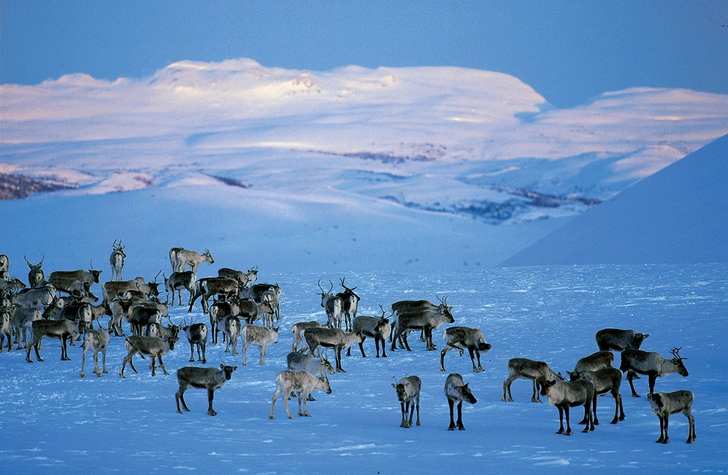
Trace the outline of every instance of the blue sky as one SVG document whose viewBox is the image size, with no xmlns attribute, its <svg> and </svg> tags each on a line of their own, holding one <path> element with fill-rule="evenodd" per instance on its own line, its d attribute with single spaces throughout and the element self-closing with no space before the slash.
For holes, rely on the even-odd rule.
<svg viewBox="0 0 728 475">
<path fill-rule="evenodd" d="M 245 56 L 271 67 L 322 70 L 353 64 L 369 67 L 392 66 L 451 65 L 504 72 L 520 78 L 558 107 L 575 106 L 602 92 L 636 86 L 677 87 L 728 94 L 728 2 L 715 0 L 687 1 L 381 1 L 155 1 L 3 0 L 0 4 L 0 83 L 35 84 L 79 71 L 102 79 L 145 77 L 170 63 L 181 60 L 217 61 Z"/>
</svg>

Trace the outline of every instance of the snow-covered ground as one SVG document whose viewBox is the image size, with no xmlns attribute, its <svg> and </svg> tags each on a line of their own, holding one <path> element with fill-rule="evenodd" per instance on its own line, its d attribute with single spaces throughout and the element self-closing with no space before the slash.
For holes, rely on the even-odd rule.
<svg viewBox="0 0 728 475">
<path fill-rule="evenodd" d="M 259 366 L 257 351 L 249 350 L 249 366 L 223 352 L 223 345 L 208 345 L 208 367 L 225 362 L 239 365 L 231 380 L 215 394 L 216 417 L 207 416 L 205 391 L 189 390 L 186 398 L 192 412 L 182 415 L 175 413 L 174 396 L 177 386 L 174 370 L 189 364 L 189 347 L 182 341 L 164 360 L 172 375 L 151 377 L 147 362 L 136 359 L 139 375 L 117 376 L 125 352 L 122 338 L 113 338 L 108 355 L 108 375 L 80 379 L 81 349 L 70 348 L 71 361 L 61 362 L 58 341 L 44 341 L 43 362 L 26 363 L 22 351 L 0 354 L 2 364 L 0 410 L 1 432 L 0 463 L 6 473 L 128 472 L 163 473 L 187 472 L 254 473 L 442 473 L 455 470 L 502 473 L 523 470 L 553 473 L 589 470 L 599 474 L 632 469 L 645 473 L 728 472 L 726 373 L 728 358 L 724 350 L 728 296 L 728 267 L 724 264 L 709 265 L 583 266 L 533 267 L 443 272 L 271 273 L 262 267 L 259 280 L 279 283 L 283 291 L 280 341 L 268 349 L 268 366 Z M 399 299 L 447 297 L 458 325 L 481 327 L 494 349 L 483 358 L 484 373 L 473 374 L 468 357 L 449 352 L 445 362 L 447 373 L 439 372 L 439 351 L 429 352 L 415 340 L 412 352 L 388 351 L 388 358 L 375 359 L 371 340 L 366 341 L 367 359 L 356 349 L 342 361 L 346 372 L 331 376 L 332 395 L 317 393 L 308 407 L 312 417 L 288 420 L 279 399 L 274 420 L 268 420 L 276 373 L 285 368 L 285 357 L 291 346 L 290 325 L 297 320 L 324 319 L 316 284 L 318 279 L 338 281 L 342 276 L 361 295 L 362 314 L 371 314 Z M 548 361 L 558 371 L 570 370 L 578 358 L 597 350 L 593 333 L 604 327 L 633 328 L 650 334 L 642 348 L 668 355 L 671 347 L 680 347 L 690 374 L 686 379 L 674 374 L 656 382 L 657 390 L 689 389 L 695 393 L 696 443 L 686 445 L 687 425 L 682 414 L 671 417 L 669 445 L 655 444 L 660 428 L 646 401 L 647 380 L 635 381 L 641 398 L 631 398 L 626 380 L 622 388 L 626 420 L 616 425 L 608 424 L 614 409 L 612 396 L 599 397 L 600 425 L 589 434 L 557 435 L 558 420 L 556 408 L 529 402 L 531 383 L 520 379 L 513 383 L 514 403 L 500 402 L 507 359 L 520 356 Z M 399 428 L 399 408 L 391 382 L 411 373 L 422 377 L 421 427 Z M 465 431 L 447 432 L 448 412 L 443 386 L 448 372 L 460 372 L 479 401 L 464 408 Z M 176 323 L 207 320 L 197 306 L 192 314 L 175 306 L 171 317 Z M 435 332 L 435 342 L 442 349 L 442 328 Z M 210 275 L 218 265 L 202 264 Z"/>
</svg>

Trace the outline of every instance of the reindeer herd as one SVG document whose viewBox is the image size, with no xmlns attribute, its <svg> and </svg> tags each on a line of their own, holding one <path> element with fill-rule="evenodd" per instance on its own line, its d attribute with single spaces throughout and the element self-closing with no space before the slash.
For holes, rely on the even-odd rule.
<svg viewBox="0 0 728 475">
<path fill-rule="evenodd" d="M 282 290 L 278 285 L 257 283 L 257 266 L 245 272 L 229 268 L 220 268 L 217 276 L 197 278 L 200 263 L 215 263 L 209 250 L 199 253 L 176 246 L 168 252 L 172 271 L 169 276 L 161 271 L 164 283 L 142 279 L 121 280 L 126 256 L 122 243 L 114 241 L 110 258 L 111 280 L 100 284 L 101 269 L 54 271 L 46 278 L 42 266 L 45 255 L 37 265 L 28 261 L 28 285 L 10 274 L 8 257 L 0 254 L 0 350 L 25 349 L 28 363 L 33 349 L 38 362 L 43 362 L 40 352 L 45 337 L 61 340 L 61 360 L 69 360 L 67 347 L 83 337 L 80 377 L 84 378 L 87 352 L 92 352 L 95 374 L 100 377 L 107 372 L 106 355 L 112 337 L 123 337 L 127 353 L 121 363 L 120 377 L 124 379 L 127 363 L 135 374 L 134 356 L 149 357 L 152 377 L 158 366 L 168 375 L 163 356 L 173 351 L 182 334 L 190 344 L 190 363 L 207 363 L 207 338 L 216 346 L 221 331 L 226 353 L 237 356 L 238 339 L 242 342 L 242 366 L 247 365 L 247 350 L 251 345 L 259 347 L 259 365 L 266 365 L 267 347 L 278 342 Z M 689 376 L 678 348 L 673 348 L 671 358 L 639 349 L 649 334 L 606 327 L 595 334 L 598 351 L 577 361 L 567 380 L 545 362 L 519 357 L 507 361 L 507 378 L 503 381 L 502 402 L 513 402 L 510 385 L 519 378 L 532 381 L 532 402 L 541 403 L 540 395 L 559 410 L 559 434 L 571 435 L 570 407 L 584 407 L 583 432 L 592 432 L 598 424 L 597 396 L 611 393 L 615 406 L 612 424 L 626 420 L 620 389 L 623 375 L 629 383 L 632 397 L 639 397 L 632 381 L 646 374 L 649 388 L 647 399 L 660 427 L 659 443 L 669 443 L 668 426 L 670 414 L 681 412 L 689 419 L 688 444 L 696 439 L 691 409 L 694 397 L 692 391 L 654 392 L 656 380 L 674 373 Z M 364 339 L 373 339 L 377 358 L 386 356 L 387 343 L 391 353 L 400 350 L 412 351 L 407 337 L 414 331 L 429 351 L 434 351 L 433 332 L 442 325 L 456 323 L 445 296 L 436 304 L 426 300 L 403 300 L 392 303 L 389 316 L 382 305 L 378 316 L 357 315 L 360 298 L 341 278 L 342 292 L 334 293 L 333 282 L 327 291 L 318 280 L 320 303 L 326 315 L 326 322 L 302 321 L 290 325 L 293 342 L 286 369 L 278 373 L 269 416 L 273 420 L 276 400 L 281 396 L 289 419 L 293 417 L 286 402 L 290 396 L 298 397 L 298 416 L 310 416 L 306 405 L 314 391 L 332 392 L 328 376 L 344 371 L 341 352 L 357 345 L 365 358 Z M 213 407 L 214 392 L 230 379 L 237 366 L 222 364 L 217 367 L 185 366 L 175 372 L 180 386 L 175 396 L 177 412 L 189 411 L 183 396 L 188 387 L 208 389 L 208 415 L 217 415 Z M 444 347 L 440 352 L 440 372 L 445 372 L 445 357 L 450 350 L 468 351 L 474 373 L 483 372 L 480 356 L 492 350 L 481 329 L 455 325 L 444 329 Z M 415 410 L 419 427 L 422 379 L 411 374 L 393 384 L 401 411 L 401 428 L 412 428 Z M 453 373 L 446 377 L 444 391 L 450 410 L 449 430 L 463 430 L 462 403 L 476 404 L 476 399 L 461 374 Z M 209 321 L 173 324 L 169 316 L 169 306 L 183 306 L 182 290 L 188 293 L 187 307 L 190 314 L 198 300 Z M 91 291 L 97 283 L 102 287 L 102 302 Z M 334 366 L 325 356 L 329 348 L 334 352 Z M 620 352 L 619 370 L 613 366 L 615 352 Z M 166 291 L 166 301 L 159 300 L 161 285 Z M 105 328 L 100 322 L 105 316 L 109 318 Z M 132 334 L 124 334 L 124 322 Z M 101 352 L 102 370 L 97 359 Z"/>
</svg>

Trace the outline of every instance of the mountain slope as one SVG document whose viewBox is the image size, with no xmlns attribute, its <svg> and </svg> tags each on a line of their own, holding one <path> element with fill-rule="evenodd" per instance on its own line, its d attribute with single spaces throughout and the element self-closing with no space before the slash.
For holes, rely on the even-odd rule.
<svg viewBox="0 0 728 475">
<path fill-rule="evenodd" d="M 726 190 L 728 179 L 728 135 L 720 138 L 651 176 L 644 179 L 613 198 L 583 214 L 502 263 L 506 266 L 566 264 L 620 264 L 728 262 L 728 201 Z"/>
</svg>

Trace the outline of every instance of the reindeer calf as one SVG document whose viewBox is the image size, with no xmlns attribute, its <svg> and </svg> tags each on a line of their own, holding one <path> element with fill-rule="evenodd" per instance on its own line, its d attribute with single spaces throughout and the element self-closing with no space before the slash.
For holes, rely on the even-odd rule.
<svg viewBox="0 0 728 475">
<path fill-rule="evenodd" d="M 197 348 L 198 360 L 206 364 L 206 346 L 208 334 L 208 329 L 205 323 L 196 323 L 191 325 L 182 327 L 185 332 L 187 338 L 190 345 L 191 354 L 189 362 L 194 362 L 194 349 Z"/>
<path fill-rule="evenodd" d="M 312 354 L 314 350 L 320 346 L 326 348 L 333 348 L 335 353 L 336 368 L 337 372 L 345 372 L 341 363 L 341 351 L 356 343 L 361 343 L 363 339 L 360 332 L 355 332 L 347 333 L 337 328 L 315 327 L 304 330 L 304 337 L 309 347 L 309 354 Z"/>
<path fill-rule="evenodd" d="M 223 320 L 223 328 L 222 330 L 224 339 L 226 343 L 225 353 L 230 351 L 230 346 L 232 346 L 232 355 L 234 356 L 238 354 L 237 347 L 241 329 L 241 323 L 239 317 L 232 315 L 228 315 Z"/>
<path fill-rule="evenodd" d="M 298 415 L 309 417 L 310 415 L 307 410 L 307 397 L 309 393 L 316 390 L 320 390 L 329 394 L 332 392 L 328 378 L 326 376 L 316 377 L 305 371 L 298 371 L 284 370 L 276 375 L 276 388 L 272 400 L 271 410 L 269 415 L 270 419 L 274 419 L 274 409 L 276 400 L 282 392 L 286 396 L 282 398 L 289 419 L 293 418 L 288 406 L 288 395 L 294 392 L 297 394 L 298 402 Z M 301 399 L 303 399 L 303 412 L 301 409 Z"/>
<path fill-rule="evenodd" d="M 480 360 L 480 351 L 486 353 L 492 349 L 491 345 L 485 342 L 485 337 L 480 329 L 461 326 L 454 326 L 446 329 L 442 336 L 446 341 L 446 346 L 441 352 L 441 356 L 440 361 L 441 365 L 440 370 L 445 373 L 444 358 L 448 351 L 452 349 L 457 349 L 462 357 L 464 348 L 468 350 L 473 367 L 473 371 L 477 373 L 483 371 Z M 474 355 L 477 356 L 477 368 L 476 365 Z"/>
<path fill-rule="evenodd" d="M 415 376 L 407 376 L 392 384 L 396 391 L 401 408 L 401 422 L 400 427 L 407 428 L 411 428 L 414 413 L 416 409 L 417 414 L 416 425 L 420 427 L 420 397 L 421 381 L 419 377 Z M 407 416 L 409 411 L 409 419 Z"/>
<path fill-rule="evenodd" d="M 335 374 L 336 372 L 329 360 L 323 357 L 315 357 L 310 354 L 306 354 L 301 351 L 296 351 L 294 352 L 290 352 L 287 356 L 287 366 L 289 370 L 303 371 L 307 371 L 314 376 L 327 374 Z M 313 396 L 309 393 L 307 399 L 311 401 L 315 400 Z"/>
<path fill-rule="evenodd" d="M 659 418 L 660 426 L 660 436 L 656 442 L 665 444 L 669 443 L 668 428 L 670 414 L 681 412 L 686 416 L 689 424 L 689 431 L 686 443 L 691 443 L 696 439 L 695 424 L 691 409 L 694 398 L 693 392 L 686 390 L 679 390 L 668 393 L 663 392 L 655 393 L 648 393 L 647 398 L 650 403 L 653 413 Z"/>
<path fill-rule="evenodd" d="M 448 401 L 450 413 L 450 423 L 447 431 L 453 431 L 456 427 L 460 430 L 465 430 L 462 420 L 462 405 L 463 401 L 474 404 L 478 401 L 474 397 L 467 384 L 464 383 L 460 374 L 452 373 L 446 379 L 444 390 Z M 456 426 L 454 419 L 454 406 L 457 406 L 458 415 Z"/>
<path fill-rule="evenodd" d="M 185 411 L 190 412 L 184 399 L 184 392 L 191 386 L 195 388 L 207 389 L 208 397 L 208 414 L 214 417 L 217 413 L 213 408 L 214 391 L 219 388 L 223 387 L 224 383 L 231 379 L 231 375 L 238 367 L 221 364 L 219 370 L 215 368 L 185 367 L 179 369 L 176 373 L 179 384 L 179 388 L 175 395 L 177 412 L 181 414 L 180 405 L 181 401 L 182 407 Z"/>
<path fill-rule="evenodd" d="M 102 377 L 102 374 L 99 370 L 98 363 L 98 353 L 102 352 L 103 373 L 108 373 L 106 366 L 106 354 L 110 341 L 110 336 L 108 330 L 104 329 L 100 329 L 96 330 L 92 329 L 86 331 L 84 335 L 82 365 L 80 375 L 81 379 L 86 377 L 84 369 L 86 356 L 89 350 L 93 352 L 94 366 L 94 372 L 98 377 Z"/>
<path fill-rule="evenodd" d="M 386 352 L 386 341 L 389 337 L 391 333 L 391 326 L 388 319 L 384 317 L 384 311 L 381 317 L 365 316 L 358 316 L 353 319 L 353 331 L 361 333 L 362 341 L 359 345 L 362 357 L 366 357 L 364 351 L 363 342 L 368 336 L 374 339 L 376 351 L 376 357 L 379 358 L 379 349 L 381 341 L 382 353 L 382 357 L 387 357 Z M 347 351 L 347 356 L 350 356 L 350 347 Z"/>
<path fill-rule="evenodd" d="M 259 347 L 259 352 L 260 356 L 259 363 L 264 366 L 266 365 L 266 352 L 267 348 L 270 344 L 278 342 L 279 328 L 270 328 L 247 324 L 242 329 L 240 333 L 243 339 L 243 345 L 242 349 L 243 355 L 243 365 L 247 365 L 247 360 L 246 356 L 247 348 L 251 345 L 255 345 Z"/>
</svg>

